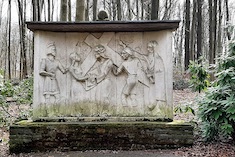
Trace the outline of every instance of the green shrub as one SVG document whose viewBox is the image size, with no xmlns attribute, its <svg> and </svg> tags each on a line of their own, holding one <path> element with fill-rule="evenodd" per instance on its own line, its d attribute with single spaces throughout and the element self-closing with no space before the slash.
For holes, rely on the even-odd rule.
<svg viewBox="0 0 235 157">
<path fill-rule="evenodd" d="M 33 77 L 30 77 L 20 82 L 20 84 L 15 88 L 16 92 L 14 96 L 14 97 L 18 104 L 32 104 L 33 92 Z"/>
<path fill-rule="evenodd" d="M 33 88 L 33 78 L 31 77 L 22 81 L 21 81 L 19 85 L 15 86 L 9 80 L 0 83 L 0 126 L 8 125 L 17 120 L 26 119 L 30 117 L 32 112 L 30 109 L 24 110 L 23 108 L 21 111 L 19 105 L 25 104 L 30 105 L 32 104 Z M 9 108 L 11 104 L 15 105 L 19 106 L 18 107 L 17 107 L 20 111 L 16 115 L 12 114 L 9 110 Z"/>
<path fill-rule="evenodd" d="M 202 127 L 203 137 L 207 140 L 213 140 L 218 139 L 221 137 L 225 138 L 232 137 L 235 141 L 235 42 L 229 44 L 229 51 L 228 55 L 219 59 L 216 68 L 215 80 L 212 85 L 201 99 L 199 102 L 199 117 L 202 123 Z"/>
<path fill-rule="evenodd" d="M 209 76 L 210 76 L 204 63 L 201 57 L 201 60 L 200 58 L 197 62 L 191 61 L 190 60 L 189 70 L 188 68 L 190 75 L 190 83 L 189 81 L 190 86 L 194 91 L 198 91 L 199 93 L 207 88 L 210 84 L 209 80 Z"/>
</svg>

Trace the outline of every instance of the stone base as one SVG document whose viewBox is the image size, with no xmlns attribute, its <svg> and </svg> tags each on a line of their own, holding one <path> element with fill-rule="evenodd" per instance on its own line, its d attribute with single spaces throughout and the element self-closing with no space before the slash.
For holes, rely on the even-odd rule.
<svg viewBox="0 0 235 157">
<path fill-rule="evenodd" d="M 38 151 L 57 150 L 63 151 L 74 150 L 133 150 L 165 148 L 173 148 L 183 146 L 192 145 L 194 140 L 193 137 L 193 126 L 190 124 L 175 122 L 100 122 L 27 122 L 23 121 L 10 127 L 10 152 L 14 153 Z"/>
</svg>

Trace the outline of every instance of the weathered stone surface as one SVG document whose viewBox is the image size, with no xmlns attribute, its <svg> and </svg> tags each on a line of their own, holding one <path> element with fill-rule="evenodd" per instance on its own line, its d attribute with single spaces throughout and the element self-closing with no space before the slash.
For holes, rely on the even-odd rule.
<svg viewBox="0 0 235 157">
<path fill-rule="evenodd" d="M 162 148 L 185 146 L 193 144 L 193 126 L 190 124 L 167 122 L 109 122 L 69 122 L 25 122 L 10 127 L 10 152 L 14 153 L 36 151 L 42 151 L 58 149 L 62 151 L 73 150 L 100 150 L 104 149 L 117 150 L 153 149 Z"/>
<path fill-rule="evenodd" d="M 173 119 L 172 94 L 172 29 L 165 27 L 165 30 L 157 31 L 150 31 L 143 29 L 138 32 L 127 32 L 119 30 L 115 32 L 106 31 L 92 32 L 87 31 L 83 32 L 66 32 L 65 30 L 60 32 L 54 32 L 53 29 L 42 30 L 38 26 L 34 33 L 35 37 L 34 96 L 33 104 L 34 108 L 33 112 L 34 118 L 55 117 L 133 117 L 155 117 L 159 119 Z M 43 26 L 52 25 L 55 27 L 60 27 L 52 23 L 29 23 L 29 27 L 37 25 Z M 154 28 L 161 22 L 143 22 L 143 24 L 153 24 Z M 127 23 L 117 23 L 107 22 L 109 24 L 121 26 Z M 133 27 L 138 26 L 141 22 L 128 23 Z M 81 27 L 82 23 L 73 23 L 72 27 Z M 101 28 L 107 23 L 99 23 Z M 70 25 L 62 24 L 66 27 L 70 28 Z M 163 24 L 170 24 L 169 21 Z M 95 23 L 86 24 L 87 26 Z"/>
</svg>

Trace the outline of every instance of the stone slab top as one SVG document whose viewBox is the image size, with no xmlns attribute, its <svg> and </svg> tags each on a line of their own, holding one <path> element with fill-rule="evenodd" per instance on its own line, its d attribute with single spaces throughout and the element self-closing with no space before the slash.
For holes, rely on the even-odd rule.
<svg viewBox="0 0 235 157">
<path fill-rule="evenodd" d="M 31 120 L 22 120 L 10 126 L 13 127 L 18 127 L 33 126 L 37 127 L 44 126 L 55 126 L 59 125 L 82 126 L 86 125 L 93 126 L 93 125 L 100 126 L 102 125 L 105 126 L 117 127 L 122 126 L 135 126 L 133 125 L 139 126 L 137 125 L 144 126 L 152 126 L 152 127 L 156 126 L 160 127 L 164 127 L 164 128 L 168 126 L 169 127 L 190 127 L 192 130 L 194 125 L 193 123 L 176 120 L 175 120 L 171 122 L 166 122 L 148 121 L 102 121 L 104 122 L 99 121 L 81 122 L 77 122 L 71 121 L 63 122 L 47 121 L 35 122 Z"/>
<path fill-rule="evenodd" d="M 41 31 L 62 32 L 149 32 L 153 31 L 170 30 L 175 30 L 178 28 L 180 20 L 153 20 L 149 21 L 102 21 L 82 22 L 46 22 L 32 21 L 26 22 L 28 29 L 29 29 L 34 32 L 35 31 Z"/>
</svg>

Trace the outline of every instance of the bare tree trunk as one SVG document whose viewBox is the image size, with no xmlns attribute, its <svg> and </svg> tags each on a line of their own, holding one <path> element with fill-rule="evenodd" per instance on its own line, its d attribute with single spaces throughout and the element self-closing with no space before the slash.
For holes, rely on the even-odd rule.
<svg viewBox="0 0 235 157">
<path fill-rule="evenodd" d="M 139 0 L 136 0 L 136 15 L 138 21 L 139 19 Z"/>
<path fill-rule="evenodd" d="M 165 20 L 167 16 L 168 12 L 167 14 L 168 10 L 168 0 L 165 0 L 164 10 L 164 14 L 162 20 Z"/>
<path fill-rule="evenodd" d="M 215 58 L 217 54 L 217 2 L 219 1 L 215 0 L 214 0 L 213 15 L 214 15 L 213 18 L 213 25 L 214 39 L 214 46 L 213 44 L 214 48 L 214 54 L 213 63 L 215 63 Z"/>
<path fill-rule="evenodd" d="M 33 17 L 33 21 L 37 21 L 37 0 L 33 0 L 31 1 L 32 3 Z"/>
<path fill-rule="evenodd" d="M 36 20 L 37 21 L 41 21 L 41 16 L 40 12 L 41 14 L 40 9 L 40 0 L 35 0 L 36 5 L 35 3 L 36 7 L 36 17 L 37 15 Z"/>
<path fill-rule="evenodd" d="M 213 23 L 213 7 L 212 0 L 208 0 L 209 8 L 209 63 L 212 64 L 214 63 L 214 39 L 213 35 L 214 37 L 213 27 L 214 23 L 213 25 L 214 21 Z"/>
<path fill-rule="evenodd" d="M 39 3 L 40 1 L 39 6 L 39 15 L 41 19 L 41 15 L 43 10 L 44 3 L 44 0 L 40 0 Z M 45 18 L 45 20 L 46 20 L 46 19 Z"/>
<path fill-rule="evenodd" d="M 195 28 L 196 26 L 196 21 L 197 15 L 196 17 L 197 11 L 197 1 L 195 0 L 193 0 L 193 7 L 192 20 L 191 24 L 190 37 L 190 49 L 189 60 L 190 60 L 194 61 L 195 59 L 195 41 L 196 41 L 195 39 L 197 35 L 196 34 Z"/>
<path fill-rule="evenodd" d="M 178 62 L 180 66 L 181 71 L 184 71 L 181 69 L 184 69 L 184 65 L 182 65 L 182 61 L 183 51 L 183 40 L 182 35 L 183 37 L 183 31 L 184 25 L 181 26 L 181 31 L 180 35 L 179 39 L 180 37 L 179 41 L 180 39 L 179 44 L 179 48 L 178 53 L 179 51 L 178 56 L 179 54 L 178 58 L 179 58 Z"/>
<path fill-rule="evenodd" d="M 180 70 L 181 73 L 182 71 L 182 38 L 184 30 L 184 24 L 182 24 L 180 28 L 176 30 L 173 36 L 174 40 L 174 48 L 175 50 L 174 55 L 174 59 L 175 67 Z M 180 10 L 182 10 L 180 5 L 178 5 L 177 8 L 177 14 L 176 18 L 179 19 L 181 18 L 183 19 L 182 23 L 184 23 L 185 18 L 183 16 L 183 18 L 181 17 L 181 13 L 184 13 Z"/>
<path fill-rule="evenodd" d="M 225 2 L 226 12 L 226 23 L 227 27 L 226 28 L 226 32 L 228 40 L 231 40 L 231 35 L 229 31 L 228 26 L 230 18 L 229 13 L 228 0 L 223 1 Z"/>
<path fill-rule="evenodd" d="M 151 19 L 151 11 L 150 13 L 151 7 L 149 2 L 147 5 L 147 13 L 146 11 L 147 15 L 146 13 L 146 19 L 149 20 Z"/>
<path fill-rule="evenodd" d="M 169 0 L 165 0 L 164 10 L 164 14 L 163 15 L 162 20 L 169 20 L 170 18 L 171 13 L 172 11 L 172 7 L 173 3 L 172 0 L 167 1 Z"/>
<path fill-rule="evenodd" d="M 72 22 L 71 21 L 71 0 L 68 0 L 68 21 Z M 84 0 L 80 0 L 82 1 Z"/>
<path fill-rule="evenodd" d="M 222 2 L 223 1 L 219 0 L 219 5 L 218 3 L 219 8 L 218 12 L 219 10 L 219 14 L 218 29 L 218 42 L 217 46 L 218 44 L 217 48 L 218 52 L 217 50 L 218 53 L 218 55 L 219 57 L 222 53 L 222 20 L 223 16 L 222 13 L 222 9 L 221 4 L 222 6 Z"/>
<path fill-rule="evenodd" d="M 8 20 L 9 18 L 8 25 L 8 52 L 7 50 L 8 56 L 8 78 L 11 79 L 11 0 L 8 0 Z"/>
<path fill-rule="evenodd" d="M 122 13 L 121 4 L 120 0 L 118 0 L 116 1 L 117 5 L 117 18 L 118 20 L 122 20 Z"/>
<path fill-rule="evenodd" d="M 1 25 L 2 17 L 2 13 L 3 1 L 0 1 L 0 27 Z"/>
<path fill-rule="evenodd" d="M 93 0 L 93 21 L 96 21 L 97 19 L 97 0 Z"/>
<path fill-rule="evenodd" d="M 5 35 L 6 37 L 4 41 L 5 42 L 4 45 L 6 45 L 2 48 L 5 55 L 4 56 L 4 60 L 5 58 L 4 63 L 4 81 L 7 77 L 7 54 L 8 56 L 7 51 L 8 40 L 7 36 L 9 35 L 8 32 L 8 28 L 9 18 L 7 18 L 7 20 L 5 28 Z"/>
<path fill-rule="evenodd" d="M 47 5 L 46 2 L 43 4 L 44 9 L 45 7 L 44 12 L 44 21 L 48 21 L 47 11 L 46 6 Z"/>
<path fill-rule="evenodd" d="M 202 55 L 202 2 L 203 4 L 202 0 L 198 0 L 198 5 L 197 10 L 198 8 L 197 19 L 198 24 L 197 29 L 197 59 L 199 59 Z"/>
<path fill-rule="evenodd" d="M 40 5 L 39 0 L 35 0 L 35 1 L 34 4 L 35 2 L 35 19 L 36 21 L 40 21 L 41 19 L 41 18 L 40 14 L 41 16 L 40 11 Z M 32 0 L 33 2 L 34 0 Z"/>
<path fill-rule="evenodd" d="M 50 21 L 51 21 L 50 17 L 51 19 L 51 3 L 50 2 L 52 1 L 48 0 L 47 0 L 48 6 L 48 10 L 47 8 L 48 13 L 47 17 L 49 22 Z"/>
<path fill-rule="evenodd" d="M 61 0 L 60 13 L 60 21 L 67 21 L 67 0 Z"/>
<path fill-rule="evenodd" d="M 19 26 L 20 42 L 20 48 L 21 56 L 20 54 L 21 58 L 20 56 L 21 62 L 21 75 L 20 79 L 26 78 L 27 76 L 27 59 L 26 50 L 25 33 L 25 28 L 26 30 L 25 26 L 26 12 L 26 4 L 25 0 L 23 1 L 17 0 L 18 4 L 18 10 L 19 22 Z"/>
<path fill-rule="evenodd" d="M 85 1 L 83 0 L 77 0 L 76 3 L 76 20 L 74 21 L 84 21 L 85 17 Z"/>
<path fill-rule="evenodd" d="M 185 14 L 185 69 L 188 69 L 189 61 L 190 58 L 189 57 L 190 50 L 189 46 L 190 36 L 190 0 L 186 0 L 185 7 L 185 11 L 186 9 Z"/>
<path fill-rule="evenodd" d="M 131 13 L 131 9 L 130 0 L 127 0 L 127 4 L 128 12 L 128 20 L 131 20 L 132 18 Z"/>
<path fill-rule="evenodd" d="M 50 14 L 51 18 L 51 21 L 53 21 L 54 11 L 55 10 L 54 7 L 55 9 L 54 0 L 51 0 L 51 9 L 52 7 L 51 12 L 51 16 Z"/>
<path fill-rule="evenodd" d="M 23 12 L 22 26 L 23 42 L 22 44 L 23 48 L 23 78 L 26 78 L 28 74 L 27 61 L 27 56 L 26 51 L 27 53 L 26 44 L 26 24 L 25 26 L 26 18 L 26 0 L 23 0 L 23 5 L 24 3 L 23 7 L 24 5 Z"/>
<path fill-rule="evenodd" d="M 158 20 L 159 5 L 159 0 L 151 0 L 151 6 L 152 4 L 151 11 L 151 20 Z"/>
<path fill-rule="evenodd" d="M 32 0 L 31 3 L 32 1 L 33 15 L 33 21 L 41 21 L 41 14 L 43 9 L 44 1 L 45 0 Z"/>
<path fill-rule="evenodd" d="M 106 0 L 103 0 L 103 9 L 106 10 Z"/>
<path fill-rule="evenodd" d="M 87 0 L 86 6 L 87 4 L 86 8 L 85 15 L 85 20 L 88 21 L 89 21 L 89 0 Z"/>
<path fill-rule="evenodd" d="M 113 21 L 117 20 L 116 19 L 117 13 L 116 14 L 117 9 L 116 8 L 117 4 L 116 4 L 115 0 L 112 0 L 112 9 L 113 17 Z"/>
<path fill-rule="evenodd" d="M 144 20 L 144 0 L 141 0 L 141 20 Z"/>
</svg>

